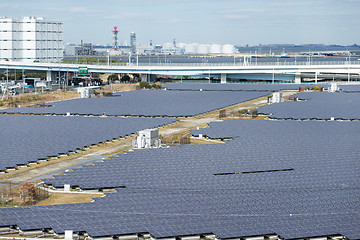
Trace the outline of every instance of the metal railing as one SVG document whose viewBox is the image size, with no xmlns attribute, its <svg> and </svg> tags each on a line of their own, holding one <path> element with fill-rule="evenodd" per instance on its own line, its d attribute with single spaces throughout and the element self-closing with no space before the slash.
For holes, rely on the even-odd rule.
<svg viewBox="0 0 360 240">
<path fill-rule="evenodd" d="M 232 62 L 212 63 L 207 62 L 199 63 L 176 63 L 172 62 L 148 63 L 130 63 L 126 62 L 116 63 L 92 62 L 81 62 L 63 63 L 61 64 L 82 65 L 107 66 L 113 66 L 115 67 L 119 66 L 128 67 L 159 67 L 215 67 L 219 66 L 222 67 L 241 67 L 274 66 L 316 66 L 323 65 L 321 66 L 340 65 L 360 65 L 360 61 L 355 61 L 299 61 L 289 62 L 285 61 L 273 62 L 240 62 L 230 63 Z"/>
<path fill-rule="evenodd" d="M 190 67 L 194 68 L 227 67 L 231 68 L 236 67 L 240 68 L 253 67 L 263 67 L 272 68 L 285 67 L 294 68 L 304 66 L 339 66 L 342 68 L 360 68 L 360 60 L 355 60 L 353 61 L 289 61 L 259 62 L 253 61 L 245 62 L 241 61 L 237 62 L 222 62 L 212 63 L 208 62 L 194 63 L 180 63 L 170 62 L 148 63 L 141 62 L 137 63 L 125 62 L 116 63 L 96 62 L 69 62 L 47 63 L 32 63 L 10 62 L 6 62 L 6 64 L 2 62 L 0 68 L 16 68 L 23 69 L 27 67 L 39 67 L 46 68 L 50 67 L 54 68 L 78 68 L 78 66 L 95 66 L 102 67 L 100 66 L 113 67 L 126 67 L 134 69 L 144 67 L 146 68 L 157 67 L 169 68 L 174 67 Z"/>
</svg>

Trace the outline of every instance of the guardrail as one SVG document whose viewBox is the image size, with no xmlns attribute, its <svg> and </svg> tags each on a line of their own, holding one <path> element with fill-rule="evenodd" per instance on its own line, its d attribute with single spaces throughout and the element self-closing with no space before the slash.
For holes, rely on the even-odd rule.
<svg viewBox="0 0 360 240">
<path fill-rule="evenodd" d="M 285 61 L 273 62 L 255 62 L 238 62 L 232 63 L 228 62 L 220 63 L 211 63 L 207 62 L 201 63 L 175 63 L 171 62 L 149 63 L 130 63 L 126 62 L 116 63 L 92 62 L 85 62 L 63 63 L 63 64 L 86 65 L 111 66 L 122 66 L 127 67 L 125 66 L 138 67 L 136 66 L 143 67 L 204 67 L 208 66 L 211 67 L 222 66 L 226 66 L 230 67 L 232 66 L 245 67 L 268 66 L 302 66 L 335 65 L 360 65 L 360 61 L 310 61 L 312 62 L 306 61 L 299 61 L 289 62 Z"/>
<path fill-rule="evenodd" d="M 312 67 L 327 66 L 336 68 L 349 69 L 360 69 L 360 61 L 295 61 L 287 62 L 289 61 L 267 62 L 233 62 L 211 63 L 207 62 L 199 63 L 175 63 L 171 62 L 149 63 L 130 63 L 126 62 L 116 63 L 92 62 L 75 62 L 69 63 L 65 62 L 51 63 L 35 62 L 37 63 L 29 62 L 4 62 L 0 62 L 0 69 L 5 69 L 10 68 L 14 69 L 35 68 L 60 68 L 67 68 L 78 69 L 79 66 L 94 66 L 94 68 L 101 68 L 102 66 L 109 69 L 119 67 L 129 68 L 135 70 L 142 67 L 148 70 L 152 68 L 169 68 L 170 71 L 172 67 L 195 68 L 204 69 L 217 67 L 240 68 L 265 67 L 269 69 L 272 68 L 295 68 L 303 66 L 314 66 Z"/>
</svg>

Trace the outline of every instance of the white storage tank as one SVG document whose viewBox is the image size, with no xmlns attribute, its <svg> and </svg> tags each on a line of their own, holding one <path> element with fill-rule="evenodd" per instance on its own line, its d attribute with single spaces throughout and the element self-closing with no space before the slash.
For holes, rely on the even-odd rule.
<svg viewBox="0 0 360 240">
<path fill-rule="evenodd" d="M 174 45 L 171 43 L 164 43 L 162 46 L 162 48 L 168 49 L 166 48 L 172 48 Z"/>
<path fill-rule="evenodd" d="M 185 43 L 178 43 L 177 46 L 179 48 L 185 49 L 186 45 Z"/>
<path fill-rule="evenodd" d="M 221 45 L 219 44 L 211 44 L 210 47 L 210 53 L 213 54 L 217 54 L 222 52 L 221 47 Z"/>
<path fill-rule="evenodd" d="M 193 54 L 197 53 L 197 51 L 199 44 L 195 43 L 190 43 L 192 44 L 187 44 L 185 47 L 185 54 Z"/>
<path fill-rule="evenodd" d="M 229 44 L 224 44 L 226 45 L 223 45 L 222 49 L 222 53 L 227 54 L 233 54 L 234 52 L 234 46 Z"/>
<path fill-rule="evenodd" d="M 197 53 L 200 54 L 209 54 L 210 50 L 210 45 L 206 44 L 200 44 L 198 48 L 198 49 Z"/>
</svg>

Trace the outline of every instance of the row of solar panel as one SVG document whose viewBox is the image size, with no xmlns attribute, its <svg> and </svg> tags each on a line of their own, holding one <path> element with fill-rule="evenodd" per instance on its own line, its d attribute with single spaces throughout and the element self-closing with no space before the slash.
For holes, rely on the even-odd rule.
<svg viewBox="0 0 360 240">
<path fill-rule="evenodd" d="M 2 110 L 0 112 L 15 113 L 53 114 L 60 114 L 64 115 L 68 113 L 76 114 L 97 115 L 136 116 L 192 116 L 222 108 L 239 103 L 268 95 L 271 92 L 189 92 L 167 91 L 134 91 L 117 93 L 114 97 L 104 97 L 84 99 L 76 99 L 57 102 L 53 103 L 51 107 L 43 108 L 13 108 Z"/>
<path fill-rule="evenodd" d="M 205 191 L 195 192 L 183 190 L 179 191 L 136 190 L 124 189 L 99 199 L 92 203 L 9 209 L 1 209 L 2 217 L 0 221 L 0 225 L 4 226 L 8 224 L 17 225 L 23 230 L 52 228 L 58 233 L 62 233 L 66 230 L 85 231 L 89 233 L 91 237 L 116 235 L 143 232 L 149 232 L 156 237 L 199 234 L 213 232 L 222 238 L 226 238 L 271 233 L 275 232 L 286 238 L 292 238 L 308 236 L 325 235 L 340 233 L 352 239 L 356 239 L 359 235 L 356 225 L 359 219 L 356 208 L 356 192 L 348 190 L 334 192 L 328 191 L 314 191 L 310 194 L 290 192 L 284 196 L 278 192 L 269 191 L 262 194 L 231 191 Z"/>
<path fill-rule="evenodd" d="M 46 179 L 45 182 L 61 186 L 71 180 L 81 186 L 92 187 L 99 185 L 123 184 L 127 187 L 89 204 L 66 205 L 55 209 L 66 211 L 62 214 L 88 213 L 86 225 L 91 227 L 79 227 L 78 229 L 86 229 L 92 236 L 116 234 L 136 232 L 147 231 L 159 237 L 213 232 L 223 238 L 275 232 L 287 238 L 333 234 L 340 233 L 352 239 L 358 238 L 360 234 L 354 223 L 359 222 L 360 216 L 357 212 L 360 180 L 356 177 L 360 169 L 357 159 L 359 140 L 358 135 L 360 124 L 355 122 L 253 121 L 242 120 L 213 123 L 209 127 L 196 132 L 218 138 L 222 131 L 234 139 L 223 144 L 192 146 L 184 146 L 177 148 L 139 150 L 93 165 L 89 165 L 53 179 Z M 214 172 L 277 169 L 291 166 L 295 171 L 244 175 L 214 176 Z M 49 215 L 58 222 L 63 216 L 53 216 L 54 207 L 48 207 Z M 107 221 L 119 223 L 113 227 L 103 227 Z M 97 221 L 104 223 L 100 227 Z"/>
<path fill-rule="evenodd" d="M 196 91 L 202 90 L 203 91 L 272 91 L 293 90 L 297 90 L 301 87 L 310 88 L 310 89 L 316 86 L 321 86 L 327 89 L 330 87 L 330 84 L 310 84 L 306 83 L 302 84 L 242 84 L 233 84 L 229 83 L 225 84 L 201 83 L 179 83 L 177 84 L 163 85 L 162 88 L 169 90 Z M 340 83 L 338 86 L 339 91 L 348 92 L 360 92 L 360 84 L 352 84 L 346 85 Z"/>
<path fill-rule="evenodd" d="M 203 129 L 198 132 L 215 138 L 231 137 L 235 139 L 224 144 L 195 146 L 184 146 L 179 148 L 139 150 L 59 176 L 52 180 L 48 178 L 45 182 L 59 186 L 69 183 L 86 188 L 94 188 L 126 186 L 117 193 L 113 193 L 92 203 L 8 209 L 0 209 L 0 226 L 17 225 L 23 230 L 32 229 L 52 228 L 59 234 L 68 229 L 87 232 L 92 236 L 108 236 L 141 232 L 149 232 L 156 237 L 172 236 L 213 232 L 222 238 L 264 234 L 275 232 L 286 238 L 292 238 L 340 233 L 352 239 L 358 239 L 360 235 L 357 224 L 360 220 L 358 211 L 359 183 L 358 139 L 359 126 L 358 122 L 311 122 L 289 121 L 227 121 L 211 124 L 211 129 Z M 214 176 L 214 173 L 277 169 L 293 167 L 295 171 L 255 174 L 240 174 L 225 176 Z"/>
<path fill-rule="evenodd" d="M 123 137 L 136 133 L 140 130 L 161 126 L 174 122 L 177 119 L 167 118 L 163 119 L 159 118 L 121 118 L 109 117 L 105 118 L 95 117 L 75 117 L 41 116 L 7 115 L 0 115 L 0 126 L 3 126 L 0 132 L 0 139 L 4 139 L 0 143 L 0 170 L 4 170 L 21 165 L 25 165 L 31 162 L 36 162 L 40 159 L 45 159 L 49 157 L 74 151 L 85 147 Z"/>
<path fill-rule="evenodd" d="M 352 120 L 356 119 L 360 119 L 360 94 L 356 93 L 326 93 L 309 92 L 305 93 L 298 93 L 297 97 L 305 101 L 289 102 L 285 102 L 268 105 L 264 107 L 259 108 L 259 113 L 270 115 L 269 118 L 286 119 L 335 119 L 348 119 Z"/>
<path fill-rule="evenodd" d="M 198 90 L 207 91 L 271 91 L 292 90 L 298 90 L 302 86 L 309 88 L 313 88 L 316 84 L 243 84 L 245 83 L 237 84 L 228 83 L 226 84 L 202 83 L 179 83 L 175 84 L 170 84 L 161 86 L 165 89 L 170 90 L 194 91 L 200 91 Z M 317 84 L 317 86 L 322 86 L 328 89 L 329 85 L 323 84 Z"/>
</svg>

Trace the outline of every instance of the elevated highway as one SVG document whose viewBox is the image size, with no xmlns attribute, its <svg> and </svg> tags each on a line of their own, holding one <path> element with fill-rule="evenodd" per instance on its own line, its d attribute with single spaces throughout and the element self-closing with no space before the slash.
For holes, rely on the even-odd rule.
<svg viewBox="0 0 360 240">
<path fill-rule="evenodd" d="M 99 64 L 72 64 L 62 63 L 18 62 L 0 61 L 0 69 L 11 72 L 15 71 L 19 72 L 23 71 L 27 72 L 31 71 L 38 72 L 47 72 L 47 80 L 54 80 L 54 76 L 68 72 L 75 73 L 79 71 L 79 67 L 86 67 L 89 73 L 115 73 L 140 74 L 143 80 L 148 81 L 151 75 L 191 76 L 198 76 L 219 78 L 223 84 L 232 79 L 245 79 L 281 81 L 300 83 L 303 78 L 312 78 L 316 81 L 321 78 L 342 78 L 351 81 L 358 81 L 360 78 L 360 61 L 328 62 L 324 61 L 318 62 L 308 62 L 268 63 L 264 62 L 256 63 L 217 63 L 181 63 L 139 64 L 130 64 L 126 63 L 120 64 L 103 65 Z"/>
</svg>

